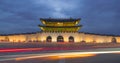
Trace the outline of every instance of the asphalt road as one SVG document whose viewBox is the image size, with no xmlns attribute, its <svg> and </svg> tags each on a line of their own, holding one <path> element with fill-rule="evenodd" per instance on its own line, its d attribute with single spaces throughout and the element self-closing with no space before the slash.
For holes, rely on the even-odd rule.
<svg viewBox="0 0 120 63">
<path fill-rule="evenodd" d="M 61 51 L 63 50 L 59 51 L 43 52 L 39 52 L 25 53 L 21 53 L 1 55 L 0 58 L 0 63 L 120 63 L 120 48 L 102 48 L 100 49 L 81 50 L 73 50 Z"/>
</svg>

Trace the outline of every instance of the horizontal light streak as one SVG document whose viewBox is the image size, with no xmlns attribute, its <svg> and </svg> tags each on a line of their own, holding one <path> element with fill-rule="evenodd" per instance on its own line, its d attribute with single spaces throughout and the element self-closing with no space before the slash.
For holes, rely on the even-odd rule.
<svg viewBox="0 0 120 63">
<path fill-rule="evenodd" d="M 12 48 L 14 49 L 10 48 L 12 49 L 8 48 L 9 49 L 6 48 L 0 49 L 0 53 L 4 53 L 15 52 L 25 52 L 29 51 L 27 52 L 32 51 L 51 51 L 64 50 L 82 50 L 84 48 L 65 48 L 61 47 L 63 48 L 59 47 L 55 47 L 57 48 Z M 64 43 L 63 42 L 63 44 L 64 44 Z"/>
<path fill-rule="evenodd" d="M 44 48 L 17 48 L 15 49 L 0 49 L 0 52 L 14 52 L 27 51 L 31 51 L 38 50 L 42 50 Z"/>
<path fill-rule="evenodd" d="M 42 54 L 39 54 L 32 56 L 29 55 L 28 57 L 19 57 L 14 59 L 17 60 L 22 60 L 31 59 L 38 58 L 47 57 L 54 56 L 58 56 L 62 58 L 69 58 L 70 56 L 70 58 L 75 57 L 77 57 L 78 54 L 78 57 L 82 57 L 81 55 L 85 55 L 83 57 L 86 56 L 94 56 L 96 54 L 100 54 L 113 53 L 120 53 L 120 51 L 100 51 L 98 52 L 74 52 L 60 53 L 56 53 L 44 54 L 40 55 Z M 71 55 L 72 55 L 73 56 L 71 56 Z M 75 55 L 75 56 L 74 57 L 74 55 Z"/>
</svg>

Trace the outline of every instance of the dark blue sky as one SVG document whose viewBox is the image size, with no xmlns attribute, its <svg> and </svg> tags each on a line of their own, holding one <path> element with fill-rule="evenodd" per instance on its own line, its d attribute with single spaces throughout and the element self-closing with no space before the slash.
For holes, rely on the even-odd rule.
<svg viewBox="0 0 120 63">
<path fill-rule="evenodd" d="M 39 18 L 44 17 L 62 18 L 67 18 L 71 17 L 76 18 L 82 18 L 81 23 L 83 26 L 81 30 L 79 31 L 86 32 L 94 33 L 107 34 L 120 34 L 120 0 L 0 0 L 0 34 L 11 33 L 20 33 L 33 32 L 40 31 L 39 27 L 36 25 L 40 24 Z"/>
</svg>

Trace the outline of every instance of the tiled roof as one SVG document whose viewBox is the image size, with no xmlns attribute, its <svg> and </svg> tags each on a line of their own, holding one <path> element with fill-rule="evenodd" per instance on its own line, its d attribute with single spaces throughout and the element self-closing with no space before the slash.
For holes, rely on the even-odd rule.
<svg viewBox="0 0 120 63">
<path fill-rule="evenodd" d="M 71 18 L 40 18 L 40 20 L 43 20 L 49 22 L 73 22 L 79 20 L 81 20 L 81 18 L 75 18 L 77 19 L 73 18 L 75 19 Z"/>
</svg>

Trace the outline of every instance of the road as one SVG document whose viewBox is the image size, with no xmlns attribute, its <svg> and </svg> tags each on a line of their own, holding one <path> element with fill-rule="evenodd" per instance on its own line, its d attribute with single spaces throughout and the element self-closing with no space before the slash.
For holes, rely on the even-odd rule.
<svg viewBox="0 0 120 63">
<path fill-rule="evenodd" d="M 0 58 L 0 63 L 28 63 L 26 62 L 31 63 L 76 63 L 74 62 L 79 63 L 102 63 L 100 62 L 105 63 L 110 63 L 114 61 L 118 61 L 118 63 L 120 62 L 119 59 L 120 61 L 119 57 L 120 59 L 120 48 L 102 48 L 100 49 L 81 50 L 70 50 L 62 51 L 64 50 L 58 51 L 43 52 L 39 52 L 25 53 L 20 53 L 16 52 L 16 54 L 11 54 L 1 55 Z"/>
</svg>

